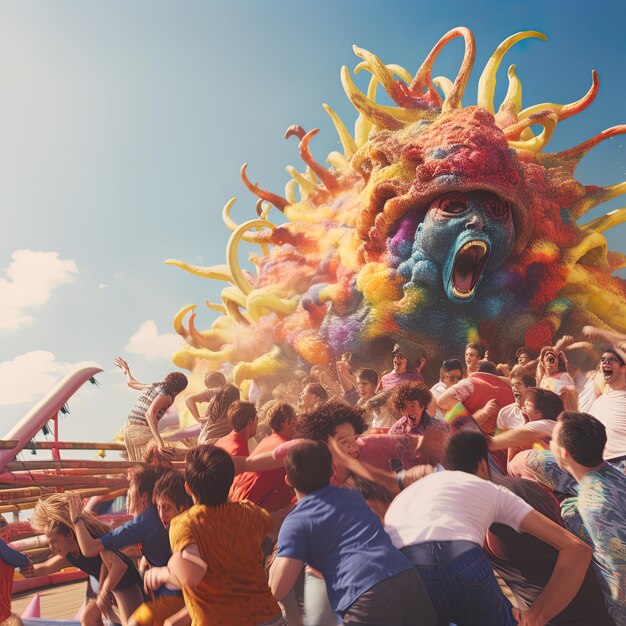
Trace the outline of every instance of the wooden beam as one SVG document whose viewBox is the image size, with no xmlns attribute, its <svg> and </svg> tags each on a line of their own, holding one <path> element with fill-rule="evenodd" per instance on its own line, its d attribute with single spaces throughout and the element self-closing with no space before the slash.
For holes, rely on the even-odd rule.
<svg viewBox="0 0 626 626">
<path fill-rule="evenodd" d="M 132 467 L 137 464 L 127 461 L 81 460 L 62 460 L 58 461 L 52 460 L 38 460 L 32 461 L 14 461 L 7 464 L 4 469 L 11 472 L 39 470 L 51 470 L 77 468 L 92 469 L 125 470 Z"/>
</svg>

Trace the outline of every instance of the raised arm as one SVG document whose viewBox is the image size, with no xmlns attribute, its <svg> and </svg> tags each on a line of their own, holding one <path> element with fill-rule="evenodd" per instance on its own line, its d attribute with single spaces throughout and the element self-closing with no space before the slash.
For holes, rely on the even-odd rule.
<svg viewBox="0 0 626 626">
<path fill-rule="evenodd" d="M 114 362 L 116 366 L 120 368 L 126 377 L 128 386 L 134 389 L 141 391 L 150 386 L 138 381 L 132 376 L 128 363 L 121 357 L 117 357 Z"/>
<path fill-rule="evenodd" d="M 99 538 L 92 537 L 85 525 L 81 516 L 83 512 L 83 504 L 82 500 L 78 494 L 72 493 L 69 498 L 68 503 L 70 516 L 78 544 L 83 555 L 87 557 L 94 557 L 101 553 L 105 550 L 103 543 Z"/>
<path fill-rule="evenodd" d="M 558 557 L 550 579 L 532 606 L 526 611 L 520 611 L 520 626 L 543 626 L 568 605 L 577 593 L 581 585 L 592 557 L 591 549 L 567 530 L 536 511 L 530 511 L 523 520 L 520 530 L 536 537 L 558 550 Z"/>
</svg>

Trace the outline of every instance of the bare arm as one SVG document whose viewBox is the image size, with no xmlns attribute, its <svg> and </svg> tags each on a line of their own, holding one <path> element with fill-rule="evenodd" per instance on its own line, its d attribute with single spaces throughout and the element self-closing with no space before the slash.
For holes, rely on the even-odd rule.
<svg viewBox="0 0 626 626">
<path fill-rule="evenodd" d="M 269 576 L 269 584 L 272 594 L 278 601 L 283 600 L 293 587 L 298 577 L 304 566 L 304 562 L 296 559 L 285 557 L 276 557 L 271 566 Z"/>
<path fill-rule="evenodd" d="M 161 449 L 166 447 L 158 430 L 158 421 L 157 416 L 163 409 L 167 409 L 172 403 L 171 398 L 164 393 L 160 393 L 154 400 L 146 412 L 145 417 L 150 430 L 159 448 Z"/>
<path fill-rule="evenodd" d="M 103 615 L 109 616 L 113 600 L 113 591 L 124 575 L 128 567 L 126 563 L 116 554 L 110 551 L 106 550 L 101 553 L 102 563 L 101 573 L 98 596 L 97 595 L 96 602 Z"/>
<path fill-rule="evenodd" d="M 339 381 L 345 393 L 349 392 L 356 387 L 356 378 L 351 374 L 347 363 L 343 361 L 338 361 L 336 364 L 339 380 Z"/>
<path fill-rule="evenodd" d="M 489 449 L 493 451 L 509 448 L 516 448 L 529 447 L 536 443 L 543 441 L 545 435 L 521 427 L 508 430 L 493 437 L 489 442 Z"/>
<path fill-rule="evenodd" d="M 565 608 L 575 596 L 581 585 L 592 557 L 591 549 L 567 530 L 547 518 L 536 511 L 532 511 L 523 519 L 520 530 L 534 536 L 555 548 L 559 552 L 553 572 L 547 584 L 530 609 L 521 612 L 521 624 L 525 626 L 542 626 Z"/>
<path fill-rule="evenodd" d="M 134 389 L 141 391 L 148 387 L 150 385 L 139 382 L 132 375 L 129 367 L 127 362 L 121 357 L 117 357 L 114 362 L 116 366 L 120 368 L 126 377 L 128 386 Z"/>
<path fill-rule="evenodd" d="M 609 331 L 591 326 L 584 326 L 582 330 L 583 334 L 588 338 L 597 341 L 603 341 L 611 344 L 625 362 L 626 360 L 626 335 Z"/>
<path fill-rule="evenodd" d="M 400 489 L 395 476 L 393 472 L 381 469 L 367 463 L 359 460 L 345 453 L 337 443 L 334 437 L 329 437 L 328 442 L 333 458 L 333 463 L 345 468 L 349 471 L 371 482 L 381 484 L 394 495 L 398 494 Z"/>
<path fill-rule="evenodd" d="M 29 578 L 48 575 L 59 571 L 64 568 L 73 566 L 66 558 L 56 555 L 43 562 L 33 565 L 33 567 L 21 572 L 25 577 Z"/>
<path fill-rule="evenodd" d="M 82 554 L 87 557 L 92 557 L 96 556 L 105 550 L 103 543 L 99 538 L 92 537 L 85 525 L 81 517 L 83 510 L 83 501 L 77 493 L 72 493 L 69 498 L 68 503 L 70 518 L 73 524 L 76 537 Z"/>
<path fill-rule="evenodd" d="M 459 403 L 459 401 L 456 396 L 454 386 L 452 386 L 444 391 L 437 400 L 437 406 L 444 411 L 448 411 L 450 410 Z"/>
<path fill-rule="evenodd" d="M 168 563 L 168 567 L 171 577 L 171 581 L 181 588 L 184 586 L 194 589 L 206 574 L 207 566 L 200 557 L 192 558 L 194 554 L 189 557 L 183 557 L 182 552 L 178 551 L 172 555 Z"/>
<path fill-rule="evenodd" d="M 211 399 L 212 395 L 208 390 L 203 390 L 203 391 L 190 395 L 185 398 L 185 404 L 193 417 L 197 421 L 201 423 L 204 421 L 201 417 L 198 410 L 197 405 L 199 403 L 206 403 Z"/>
</svg>

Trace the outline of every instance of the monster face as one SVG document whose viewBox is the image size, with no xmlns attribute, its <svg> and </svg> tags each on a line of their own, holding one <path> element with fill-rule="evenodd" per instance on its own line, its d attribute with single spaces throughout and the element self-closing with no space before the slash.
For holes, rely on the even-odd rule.
<svg viewBox="0 0 626 626">
<path fill-rule="evenodd" d="M 480 284 L 502 264 L 511 251 L 515 240 L 515 233 L 510 205 L 492 193 L 484 191 L 474 191 L 463 193 L 449 193 L 438 197 L 431 204 L 422 223 L 417 229 L 413 249 L 413 258 L 422 257 L 434 262 L 440 269 L 443 289 L 449 300 L 458 303 L 471 301 L 475 296 Z"/>
</svg>

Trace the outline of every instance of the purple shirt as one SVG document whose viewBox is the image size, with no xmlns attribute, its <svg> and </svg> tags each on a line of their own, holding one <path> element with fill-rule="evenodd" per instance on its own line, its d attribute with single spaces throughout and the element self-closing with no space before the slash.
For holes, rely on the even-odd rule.
<svg viewBox="0 0 626 626">
<path fill-rule="evenodd" d="M 424 381 L 423 377 L 418 373 L 413 371 L 409 372 L 399 373 L 393 371 L 381 377 L 381 390 L 385 391 L 394 388 L 404 382 L 418 382 L 423 383 Z"/>
</svg>

